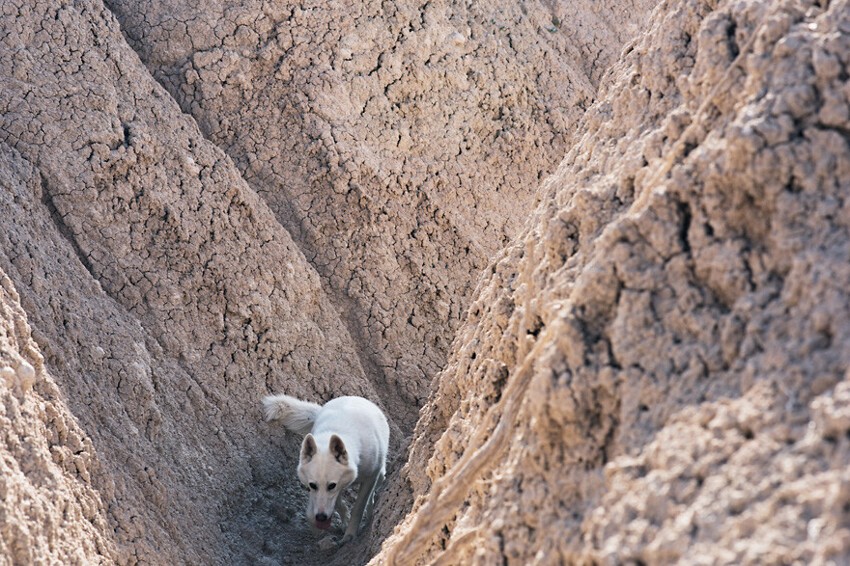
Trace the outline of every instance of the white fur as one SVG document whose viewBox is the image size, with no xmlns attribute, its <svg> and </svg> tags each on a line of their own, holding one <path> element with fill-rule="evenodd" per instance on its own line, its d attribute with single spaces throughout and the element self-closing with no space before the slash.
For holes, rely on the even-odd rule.
<svg viewBox="0 0 850 566">
<path fill-rule="evenodd" d="M 263 397 L 264 414 L 266 421 L 281 420 L 284 427 L 294 432 L 305 435 L 311 431 L 317 414 L 321 409 L 320 405 L 302 400 L 283 394 Z"/>
<path fill-rule="evenodd" d="M 312 526 L 322 529 L 328 529 L 331 515 L 336 510 L 346 526 L 340 545 L 355 537 L 364 514 L 370 521 L 375 489 L 384 478 L 389 439 L 389 427 L 385 416 L 375 404 L 361 397 L 338 397 L 321 406 L 285 395 L 265 396 L 263 403 L 266 420 L 281 420 L 283 425 L 290 430 L 306 435 L 303 441 L 298 469 L 299 480 L 310 490 L 306 517 Z M 339 496 L 349 485 L 359 482 L 359 490 L 350 517 Z"/>
</svg>

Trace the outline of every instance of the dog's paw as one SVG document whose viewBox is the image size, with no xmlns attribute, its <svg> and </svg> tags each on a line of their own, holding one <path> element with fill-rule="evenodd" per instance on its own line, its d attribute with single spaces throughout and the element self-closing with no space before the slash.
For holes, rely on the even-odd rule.
<svg viewBox="0 0 850 566">
<path fill-rule="evenodd" d="M 318 542 L 318 546 L 321 550 L 325 551 L 337 548 L 341 544 L 336 537 L 330 535 L 323 538 Z"/>
</svg>

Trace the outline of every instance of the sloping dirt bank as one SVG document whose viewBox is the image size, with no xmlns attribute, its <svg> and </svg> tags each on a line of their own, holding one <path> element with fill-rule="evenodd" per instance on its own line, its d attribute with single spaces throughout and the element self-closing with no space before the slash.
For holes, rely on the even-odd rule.
<svg viewBox="0 0 850 566">
<path fill-rule="evenodd" d="M 417 504 L 384 547 L 376 563 L 668 563 L 844 563 L 850 558 L 850 404 L 850 239 L 847 63 L 850 58 L 850 10 L 847 3 L 684 2 L 660 5 L 645 35 L 634 43 L 602 81 L 603 91 L 583 120 L 581 137 L 539 193 L 538 205 L 524 235 L 498 255 L 481 282 L 447 364 L 416 428 L 406 475 L 414 489 Z"/>
</svg>

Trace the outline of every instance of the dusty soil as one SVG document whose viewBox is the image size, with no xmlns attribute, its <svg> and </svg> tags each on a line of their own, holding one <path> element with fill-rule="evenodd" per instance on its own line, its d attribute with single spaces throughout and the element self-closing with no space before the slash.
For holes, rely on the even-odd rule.
<svg viewBox="0 0 850 566">
<path fill-rule="evenodd" d="M 8 1 L 0 9 L 0 489 L 0 563 L 238 564 L 833 563 L 850 562 L 850 90 L 850 5 L 846 2 L 493 2 L 242 2 Z M 320 402 L 344 394 L 364 395 L 382 405 L 392 424 L 390 473 L 372 526 L 343 550 L 320 552 L 301 515 L 306 497 L 294 476 L 299 440 L 262 421 L 259 399 L 282 391 Z"/>
</svg>

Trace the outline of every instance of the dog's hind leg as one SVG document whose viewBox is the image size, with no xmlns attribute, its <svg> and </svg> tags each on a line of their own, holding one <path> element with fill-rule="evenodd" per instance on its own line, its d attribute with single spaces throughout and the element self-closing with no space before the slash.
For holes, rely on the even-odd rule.
<svg viewBox="0 0 850 566">
<path fill-rule="evenodd" d="M 383 484 L 385 479 L 385 473 L 382 469 L 378 474 L 374 487 L 368 501 L 364 515 L 368 524 L 370 524 L 373 516 L 375 500 L 377 496 L 377 493 Z"/>
<path fill-rule="evenodd" d="M 376 474 L 375 476 L 364 478 L 362 482 L 354 505 L 352 509 L 350 519 L 341 543 L 341 545 L 353 539 L 357 533 L 367 505 L 372 497 L 380 474 Z"/>
</svg>

